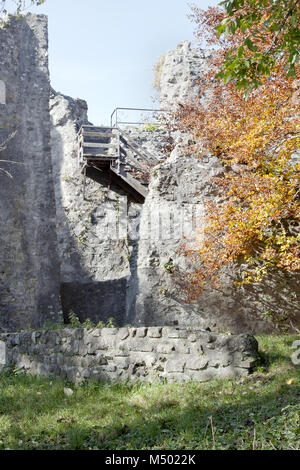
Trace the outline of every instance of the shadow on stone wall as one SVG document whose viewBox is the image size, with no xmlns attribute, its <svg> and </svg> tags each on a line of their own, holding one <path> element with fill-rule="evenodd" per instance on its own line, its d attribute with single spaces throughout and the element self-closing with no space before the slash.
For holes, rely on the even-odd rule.
<svg viewBox="0 0 300 470">
<path fill-rule="evenodd" d="M 140 324 L 151 325 L 167 324 L 172 321 L 177 321 L 179 325 L 207 326 L 215 328 L 221 331 L 266 333 L 287 330 L 296 331 L 292 327 L 300 328 L 300 285 L 299 272 L 288 274 L 278 271 L 259 283 L 246 286 L 234 285 L 241 270 L 240 265 L 231 265 L 222 270 L 219 281 L 220 288 L 216 289 L 210 285 L 199 295 L 196 301 L 187 304 L 184 288 L 188 283 L 188 274 L 200 261 L 183 255 L 185 241 L 182 237 L 172 238 L 168 233 L 180 233 L 182 212 L 188 214 L 189 206 L 198 207 L 212 200 L 217 202 L 223 199 L 212 179 L 223 174 L 223 168 L 217 158 L 209 158 L 200 165 L 198 159 L 186 155 L 181 147 L 177 146 L 168 160 L 157 167 L 156 174 L 152 180 L 141 218 L 141 233 L 138 276 L 139 285 L 136 309 L 136 317 Z M 160 227 L 161 233 L 165 230 L 165 236 L 154 239 L 147 238 L 149 214 L 169 213 L 174 214 L 169 232 L 165 227 Z M 206 224 L 200 210 L 194 218 L 195 224 L 201 235 Z M 165 268 L 169 258 L 175 266 L 174 273 Z M 189 291 L 196 295 L 201 291 L 189 284 Z"/>
<path fill-rule="evenodd" d="M 57 211 L 59 224 L 58 237 L 63 236 L 69 245 L 68 250 L 61 255 L 61 265 L 66 261 L 68 265 L 68 272 L 63 268 L 64 274 L 62 275 L 60 291 L 64 320 L 65 324 L 69 322 L 69 314 L 72 310 L 81 321 L 89 319 L 96 323 L 100 321 L 106 322 L 109 318 L 113 318 L 117 326 L 129 324 L 134 317 L 135 301 L 135 294 L 131 286 L 135 281 L 137 256 L 131 255 L 129 261 L 130 275 L 102 281 L 95 280 L 92 270 L 89 272 L 85 266 L 87 261 L 82 258 L 89 249 L 88 242 L 84 249 L 79 248 L 77 239 L 71 229 L 69 219 L 63 206 L 62 181 L 62 167 L 63 158 L 69 158 L 65 155 L 64 144 L 61 135 L 56 128 L 52 125 L 52 143 L 55 139 L 55 149 L 56 155 L 53 159 Z M 99 189 L 109 187 L 110 183 L 108 171 L 100 171 L 92 168 L 88 168 L 86 177 L 99 185 Z M 77 166 L 77 161 L 74 157 L 73 163 L 76 174 L 74 180 L 79 186 L 79 192 L 73 196 L 78 206 L 83 201 L 83 182 L 80 176 L 80 170 Z M 87 193 L 84 201 L 90 205 L 88 209 L 93 223 L 94 213 L 104 201 Z M 110 191 L 106 192 L 106 202 L 109 202 L 109 193 L 120 197 L 125 195 L 124 191 L 112 184 Z M 112 240 L 109 256 L 113 257 L 116 242 Z M 138 241 L 134 240 L 133 253 L 137 252 Z M 98 250 L 101 251 L 100 240 Z"/>
<path fill-rule="evenodd" d="M 61 298 L 64 317 L 64 323 L 70 323 L 69 314 L 72 310 L 82 322 L 88 318 L 95 323 L 101 321 L 105 322 L 112 317 L 118 326 L 123 326 L 126 321 L 126 291 L 127 281 L 125 277 L 120 279 L 98 282 L 90 282 L 78 283 L 80 282 L 61 283 Z"/>
<path fill-rule="evenodd" d="M 196 302 L 199 309 L 205 312 L 208 309 L 228 313 L 220 315 L 220 324 L 227 328 L 233 333 L 238 333 L 242 331 L 248 331 L 253 333 L 290 332 L 295 332 L 300 326 L 300 317 L 299 313 L 300 297 L 300 280 L 299 273 L 287 273 L 279 270 L 275 273 L 270 273 L 265 279 L 258 283 L 240 286 L 235 284 L 237 279 L 232 274 L 237 272 L 238 268 L 232 270 L 226 269 L 225 281 L 217 288 L 205 290 Z M 210 316 L 206 314 L 207 320 Z"/>
</svg>

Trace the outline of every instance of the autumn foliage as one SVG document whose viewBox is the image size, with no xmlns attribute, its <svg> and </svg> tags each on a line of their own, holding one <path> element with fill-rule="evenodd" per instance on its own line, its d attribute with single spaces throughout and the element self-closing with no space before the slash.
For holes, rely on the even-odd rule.
<svg viewBox="0 0 300 470">
<path fill-rule="evenodd" d="M 236 262 L 240 267 L 235 283 L 240 284 L 259 282 L 273 270 L 282 270 L 290 273 L 300 270 L 299 199 L 299 156 L 295 159 L 295 153 L 299 147 L 299 80 L 286 74 L 286 59 L 282 54 L 269 76 L 262 77 L 260 87 L 245 94 L 244 90 L 238 90 L 234 81 L 225 82 L 215 78 L 229 49 L 233 47 L 237 49 L 245 44 L 246 35 L 240 31 L 232 37 L 219 36 L 216 28 L 225 17 L 225 12 L 217 8 L 209 8 L 206 12 L 194 7 L 193 18 L 197 25 L 197 36 L 215 48 L 211 60 L 209 73 L 200 78 L 202 93 L 198 103 L 181 105 L 176 116 L 178 128 L 193 135 L 194 143 L 188 150 L 199 159 L 208 152 L 218 157 L 224 167 L 223 177 L 214 178 L 214 183 L 219 189 L 219 193 L 222 197 L 219 203 L 211 202 L 207 204 L 207 223 L 204 234 L 204 241 L 194 248 L 185 246 L 185 255 L 193 258 L 197 267 L 186 278 L 190 298 L 195 298 L 207 283 L 217 283 L 221 268 Z M 263 40 L 259 37 L 257 46 L 266 48 L 275 40 L 270 35 Z"/>
</svg>

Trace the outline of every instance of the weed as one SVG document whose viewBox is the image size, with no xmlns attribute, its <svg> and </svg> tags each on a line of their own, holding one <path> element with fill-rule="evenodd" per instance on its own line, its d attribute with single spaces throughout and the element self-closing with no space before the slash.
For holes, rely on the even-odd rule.
<svg viewBox="0 0 300 470">
<path fill-rule="evenodd" d="M 211 450 L 262 450 L 300 450 L 299 418 L 300 414 L 300 370 L 293 365 L 290 357 L 296 336 L 264 336 L 258 337 L 260 354 L 266 362 L 250 376 L 226 380 L 214 380 L 206 383 L 190 382 L 179 384 L 168 383 L 111 385 L 92 382 L 78 385 L 70 397 L 65 396 L 64 387 L 68 386 L 63 380 L 29 376 L 6 372 L 0 373 L 0 449 L 49 450 L 85 449 L 106 450 L 185 450 Z"/>
</svg>

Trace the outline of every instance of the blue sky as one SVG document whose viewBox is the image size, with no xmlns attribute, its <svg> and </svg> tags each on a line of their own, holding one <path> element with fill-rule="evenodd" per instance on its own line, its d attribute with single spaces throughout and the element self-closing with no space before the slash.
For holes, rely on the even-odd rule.
<svg viewBox="0 0 300 470">
<path fill-rule="evenodd" d="M 65 94 L 87 100 L 89 108 L 89 119 L 95 124 L 108 124 L 111 112 L 116 106 L 125 107 L 154 107 L 153 99 L 155 92 L 152 87 L 153 77 L 153 65 L 159 57 L 170 49 L 174 49 L 179 42 L 185 39 L 194 41 L 194 24 L 186 17 L 190 13 L 189 2 L 205 8 L 218 4 L 216 0 L 140 0 L 46 0 L 45 5 L 30 10 L 32 11 L 47 14 L 49 18 L 49 58 L 51 78 L 53 88 Z"/>
</svg>

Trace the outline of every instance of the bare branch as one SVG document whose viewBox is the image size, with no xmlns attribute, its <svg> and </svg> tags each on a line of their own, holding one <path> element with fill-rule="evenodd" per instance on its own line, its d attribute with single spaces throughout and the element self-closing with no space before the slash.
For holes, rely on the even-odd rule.
<svg viewBox="0 0 300 470">
<path fill-rule="evenodd" d="M 13 139 L 17 133 L 17 130 L 16 130 L 10 134 L 0 145 L 0 153 L 6 149 L 9 142 L 9 141 Z"/>
<path fill-rule="evenodd" d="M 13 178 L 11 174 L 12 173 L 10 173 L 6 170 L 5 170 L 2 168 L 0 168 L 0 172 L 1 172 L 5 173 L 8 177 L 12 179 Z"/>
<path fill-rule="evenodd" d="M 0 144 L 0 153 L 4 151 L 6 149 L 9 142 L 10 141 L 14 138 L 17 133 L 17 130 L 16 130 L 10 134 L 4 141 L 4 142 Z M 0 162 L 3 163 L 15 164 L 24 165 L 24 163 L 22 162 L 18 162 L 10 160 L 4 159 L 0 160 Z M 4 173 L 5 174 L 10 178 L 13 178 L 10 172 L 2 168 L 0 168 L 0 172 Z"/>
</svg>

